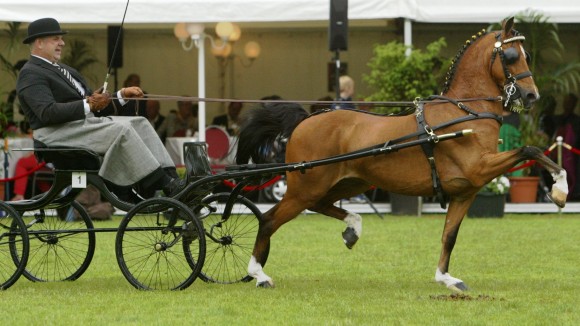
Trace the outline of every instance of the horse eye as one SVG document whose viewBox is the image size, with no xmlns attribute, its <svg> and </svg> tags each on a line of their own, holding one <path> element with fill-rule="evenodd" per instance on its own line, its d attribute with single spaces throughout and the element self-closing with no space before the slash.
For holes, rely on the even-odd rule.
<svg viewBox="0 0 580 326">
<path fill-rule="evenodd" d="M 519 53 L 515 48 L 511 47 L 503 51 L 506 64 L 508 65 L 513 64 L 519 59 Z"/>
</svg>

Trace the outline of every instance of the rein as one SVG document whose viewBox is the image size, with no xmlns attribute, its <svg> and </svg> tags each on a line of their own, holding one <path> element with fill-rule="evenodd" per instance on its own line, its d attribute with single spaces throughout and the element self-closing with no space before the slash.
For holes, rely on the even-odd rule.
<svg viewBox="0 0 580 326">
<path fill-rule="evenodd" d="M 182 101 L 205 102 L 230 103 L 230 102 L 263 104 L 268 103 L 309 104 L 326 104 L 331 105 L 337 103 L 337 101 L 303 100 L 250 100 L 219 98 L 207 98 L 184 96 L 149 94 L 141 98 L 122 98 L 125 100 L 148 101 L 146 100 L 173 101 Z M 420 99 L 413 101 L 349 101 L 349 103 L 357 105 L 383 106 L 388 107 L 415 107 L 417 103 L 425 102 L 434 103 L 446 103 L 451 101 L 447 97 L 442 97 L 435 100 L 426 100 Z M 501 101 L 504 99 L 500 96 L 495 97 L 488 97 L 468 98 L 456 99 L 453 101 L 462 102 L 485 101 Z M 114 99 L 119 99 L 115 96 L 110 97 Z M 375 114 L 378 115 L 385 115 L 383 114 Z"/>
</svg>

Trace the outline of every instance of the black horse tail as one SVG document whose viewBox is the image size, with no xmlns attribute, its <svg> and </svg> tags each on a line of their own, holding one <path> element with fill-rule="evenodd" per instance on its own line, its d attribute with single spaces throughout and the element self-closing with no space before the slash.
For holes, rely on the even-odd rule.
<svg viewBox="0 0 580 326">
<path fill-rule="evenodd" d="M 281 139 L 288 139 L 298 124 L 305 119 L 309 115 L 305 109 L 300 105 L 295 103 L 269 103 L 249 112 L 245 117 L 240 129 L 236 159 L 236 164 L 246 164 L 251 158 L 254 163 L 263 163 L 272 162 L 272 158 L 281 154 L 279 145 L 276 153 L 276 142 Z M 282 146 L 281 151 L 285 151 L 285 146 Z"/>
</svg>

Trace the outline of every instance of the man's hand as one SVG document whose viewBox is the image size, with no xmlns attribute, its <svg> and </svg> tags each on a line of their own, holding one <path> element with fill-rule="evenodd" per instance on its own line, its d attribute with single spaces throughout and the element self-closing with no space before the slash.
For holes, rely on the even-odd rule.
<svg viewBox="0 0 580 326">
<path fill-rule="evenodd" d="M 121 88 L 121 94 L 123 98 L 140 98 L 144 96 L 144 94 L 142 90 L 138 87 L 135 86 L 131 87 Z"/>
<path fill-rule="evenodd" d="M 87 101 L 90 107 L 90 111 L 92 112 L 99 111 L 103 109 L 108 106 L 111 101 L 110 95 L 107 93 L 102 94 L 97 91 L 87 98 Z"/>
</svg>

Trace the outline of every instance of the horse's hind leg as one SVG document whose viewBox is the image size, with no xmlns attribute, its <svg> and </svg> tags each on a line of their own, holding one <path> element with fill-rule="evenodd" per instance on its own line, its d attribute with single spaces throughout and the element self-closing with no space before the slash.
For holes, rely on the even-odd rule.
<svg viewBox="0 0 580 326">
<path fill-rule="evenodd" d="M 320 203 L 315 206 L 310 208 L 309 209 L 327 216 L 333 217 L 342 221 L 346 223 L 347 225 L 346 229 L 342 233 L 343 240 L 348 249 L 352 249 L 353 247 L 361 236 L 362 232 L 362 217 L 358 214 L 351 212 L 335 206 L 333 203 L 329 203 L 323 204 Z"/>
</svg>

